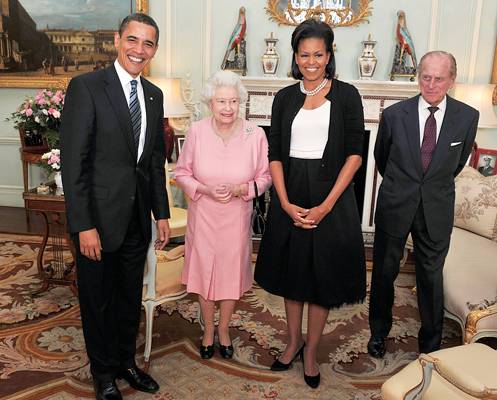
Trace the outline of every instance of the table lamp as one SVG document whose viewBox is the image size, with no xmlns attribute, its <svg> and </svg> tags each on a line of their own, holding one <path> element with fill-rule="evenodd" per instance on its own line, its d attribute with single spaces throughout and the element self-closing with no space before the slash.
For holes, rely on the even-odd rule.
<svg viewBox="0 0 497 400">
<path fill-rule="evenodd" d="M 174 145 L 174 134 L 185 134 L 188 129 L 189 129 L 191 121 L 191 114 L 184 104 L 181 93 L 181 78 L 150 78 L 150 81 L 160 88 L 162 90 L 164 97 L 164 138 L 167 151 L 166 152 L 166 156 L 168 162 L 172 162 L 171 156 L 172 156 Z"/>
<path fill-rule="evenodd" d="M 490 129 L 497 128 L 497 116 L 495 112 L 495 109 L 492 103 L 492 97 L 496 84 L 456 84 L 453 90 L 453 94 L 455 98 L 471 106 L 479 111 L 480 115 L 478 124 L 478 128 Z"/>
</svg>

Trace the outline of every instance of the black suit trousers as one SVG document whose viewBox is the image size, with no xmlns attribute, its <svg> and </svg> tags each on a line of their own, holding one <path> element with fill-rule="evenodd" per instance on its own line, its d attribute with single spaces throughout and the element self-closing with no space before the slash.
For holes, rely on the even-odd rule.
<svg viewBox="0 0 497 400">
<path fill-rule="evenodd" d="M 422 205 L 420 205 L 415 215 L 411 229 L 414 248 L 417 298 L 421 322 L 421 327 L 418 334 L 419 352 L 428 353 L 439 349 L 442 337 L 444 300 L 443 295 L 443 266 L 449 248 L 450 236 L 443 240 L 433 241 L 429 236 L 427 229 Z M 392 309 L 394 301 L 394 282 L 398 275 L 402 256 L 407 237 L 395 237 L 390 235 L 377 226 L 375 232 L 375 238 L 373 254 L 373 267 L 369 311 L 369 321 L 372 336 L 381 337 L 387 337 L 392 325 Z"/>
<path fill-rule="evenodd" d="M 118 370 L 135 364 L 136 338 L 140 321 L 144 266 L 148 244 L 145 240 L 140 225 L 136 204 L 135 210 L 130 220 L 124 241 L 116 251 L 110 252 L 103 251 L 101 261 L 92 261 L 80 253 L 78 240 L 75 236 L 75 243 L 77 251 L 77 281 L 83 329 L 87 353 L 90 360 L 92 374 L 94 378 L 104 381 L 114 379 Z"/>
</svg>

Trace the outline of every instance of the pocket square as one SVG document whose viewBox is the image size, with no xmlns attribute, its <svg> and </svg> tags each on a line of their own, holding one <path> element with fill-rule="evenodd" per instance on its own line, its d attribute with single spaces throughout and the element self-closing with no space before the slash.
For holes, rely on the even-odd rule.
<svg viewBox="0 0 497 400">
<path fill-rule="evenodd" d="M 463 142 L 452 142 L 450 145 L 451 147 L 456 146 L 461 144 Z"/>
</svg>

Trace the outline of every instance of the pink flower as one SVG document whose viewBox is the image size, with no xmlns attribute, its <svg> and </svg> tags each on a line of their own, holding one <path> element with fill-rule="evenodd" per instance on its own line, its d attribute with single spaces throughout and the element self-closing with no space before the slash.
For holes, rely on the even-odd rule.
<svg viewBox="0 0 497 400">
<path fill-rule="evenodd" d="M 52 154 L 48 162 L 49 162 L 49 164 L 59 163 L 60 161 L 60 157 L 58 155 L 54 154 Z"/>
<path fill-rule="evenodd" d="M 51 98 L 51 102 L 53 102 L 55 104 L 60 104 L 61 100 L 61 99 L 57 94 Z"/>
<path fill-rule="evenodd" d="M 25 111 L 26 116 L 29 117 L 33 114 L 33 110 L 31 108 L 27 108 Z"/>
<path fill-rule="evenodd" d="M 38 99 L 37 100 L 37 104 L 39 105 L 43 105 L 47 103 L 46 101 L 43 97 Z"/>
<path fill-rule="evenodd" d="M 53 96 L 53 95 L 52 91 L 46 91 L 46 95 L 49 97 Z"/>
</svg>

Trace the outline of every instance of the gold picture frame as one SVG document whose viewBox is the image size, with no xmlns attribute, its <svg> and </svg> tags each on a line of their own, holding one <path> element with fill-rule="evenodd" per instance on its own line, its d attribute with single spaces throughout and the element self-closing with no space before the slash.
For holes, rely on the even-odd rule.
<svg viewBox="0 0 497 400">
<path fill-rule="evenodd" d="M 0 88 L 66 88 L 72 76 L 63 75 L 49 76 L 44 75 L 28 76 L 18 75 L 14 76 L 10 76 L 6 73 L 0 73 Z M 135 0 L 135 11 L 148 14 L 149 10 L 149 0 Z M 148 65 L 144 72 L 144 75 L 148 75 Z"/>
<path fill-rule="evenodd" d="M 295 26 L 308 19 L 313 18 L 318 18 L 332 27 L 338 27 L 353 26 L 365 22 L 369 22 L 368 18 L 372 13 L 372 8 L 371 4 L 373 0 L 347 0 L 347 6 L 343 8 L 328 8 L 321 5 L 310 7 L 305 7 L 295 6 L 295 0 L 268 0 L 265 9 L 270 19 L 276 22 L 280 25 L 286 25 Z"/>
</svg>

